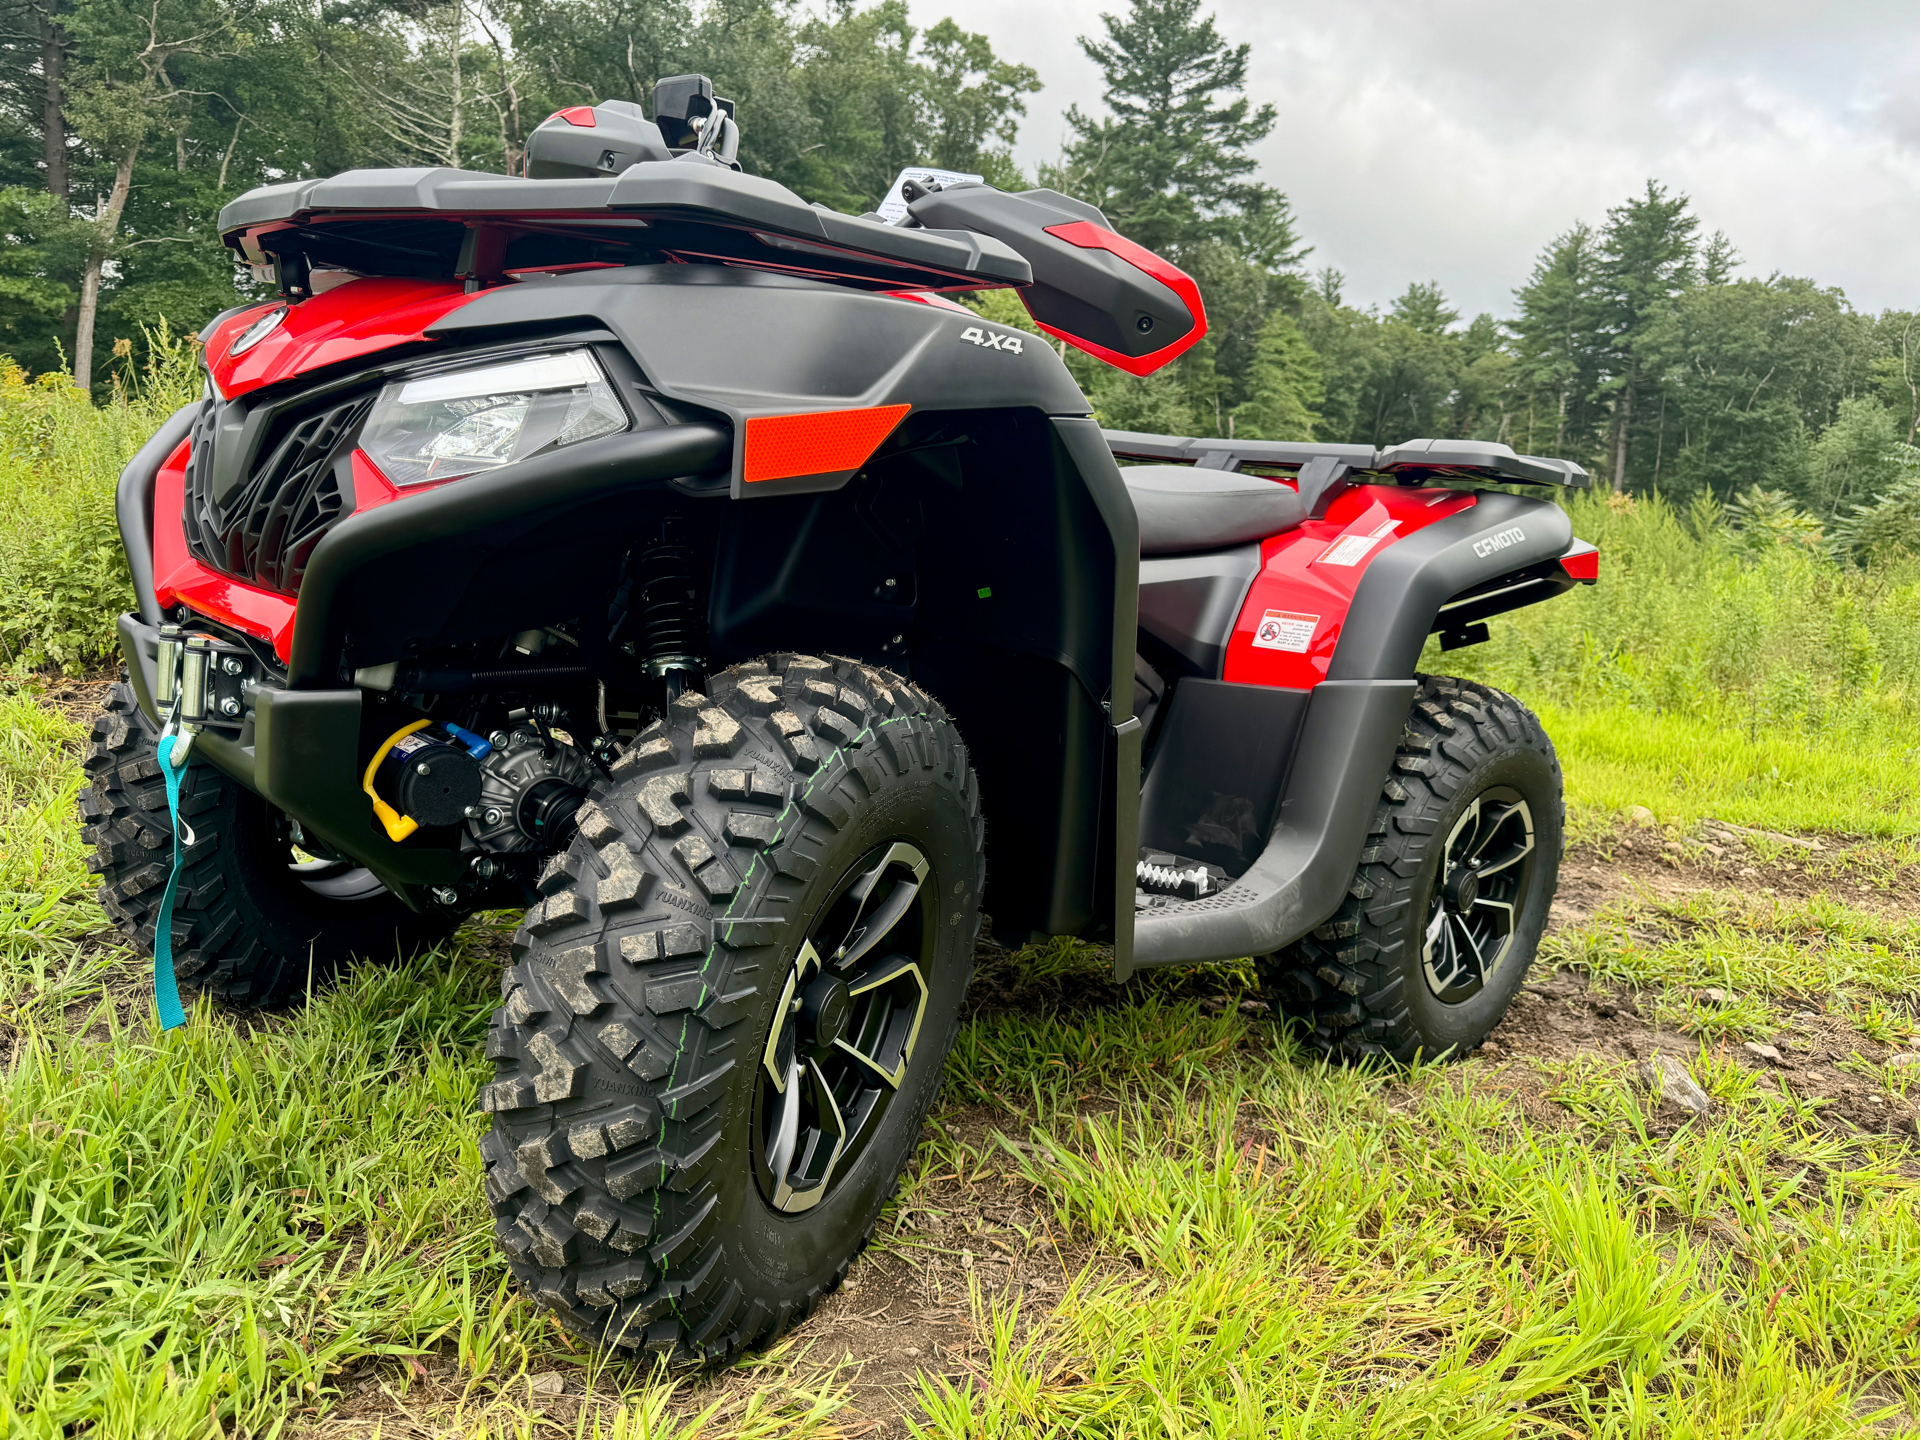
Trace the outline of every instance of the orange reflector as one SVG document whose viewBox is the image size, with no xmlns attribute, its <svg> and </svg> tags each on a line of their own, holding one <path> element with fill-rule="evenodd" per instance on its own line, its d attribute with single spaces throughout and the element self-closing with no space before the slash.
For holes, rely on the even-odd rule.
<svg viewBox="0 0 1921 1441">
<path fill-rule="evenodd" d="M 746 420 L 743 481 L 752 482 L 853 471 L 864 463 L 912 408 L 909 403 L 888 406 L 750 418 Z"/>
</svg>

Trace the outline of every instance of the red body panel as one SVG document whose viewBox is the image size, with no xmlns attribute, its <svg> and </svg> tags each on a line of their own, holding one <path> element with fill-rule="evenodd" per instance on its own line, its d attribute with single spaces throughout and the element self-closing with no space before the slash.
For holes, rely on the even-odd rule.
<svg viewBox="0 0 1921 1441">
<path fill-rule="evenodd" d="M 239 334 L 280 302 L 267 303 L 227 318 L 208 339 L 206 356 L 210 372 L 222 396 L 231 398 L 316 368 L 358 358 L 390 347 L 421 340 L 427 327 L 472 298 L 460 281 L 370 277 L 349 282 L 291 307 L 281 325 L 238 357 L 228 355 Z"/>
<path fill-rule="evenodd" d="M 198 613 L 270 642 L 282 663 L 290 659 L 296 607 L 294 597 L 244 583 L 203 566 L 187 549 L 183 524 L 185 470 L 190 446 L 184 441 L 157 473 L 154 503 L 154 566 L 156 599 L 163 609 L 184 603 Z M 401 494 L 363 453 L 356 450 L 351 458 L 356 514 L 400 499 Z M 412 486 L 409 493 L 420 493 L 438 486 Z"/>
<path fill-rule="evenodd" d="M 184 441 L 161 467 L 157 475 L 154 499 L 154 567 L 156 598 L 162 609 L 184 603 L 196 612 L 272 643 L 282 662 L 290 657 L 295 611 L 294 598 L 243 583 L 205 567 L 188 552 L 182 522 L 185 473 L 190 446 Z"/>
<path fill-rule="evenodd" d="M 1371 485 L 1347 489 L 1330 504 L 1325 519 L 1311 521 L 1262 543 L 1262 568 L 1252 583 L 1227 648 L 1223 676 L 1228 682 L 1307 689 L 1324 680 L 1356 589 L 1369 564 L 1396 541 L 1476 503 L 1470 492 Z"/>
</svg>

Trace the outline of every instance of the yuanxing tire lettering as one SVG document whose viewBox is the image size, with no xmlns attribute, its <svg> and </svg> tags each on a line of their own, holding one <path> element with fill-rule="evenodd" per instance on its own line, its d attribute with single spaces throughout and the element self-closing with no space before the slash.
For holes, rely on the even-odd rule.
<svg viewBox="0 0 1921 1441">
<path fill-rule="evenodd" d="M 1304 1028 L 1309 1042 L 1340 1059 L 1385 1058 L 1403 1062 L 1469 1054 L 1502 1019 L 1534 959 L 1556 885 L 1565 822 L 1561 772 L 1551 743 L 1532 713 L 1515 698 L 1493 688 L 1448 677 L 1423 676 L 1347 896 L 1336 914 L 1301 941 L 1256 961 L 1264 992 L 1280 1016 Z"/>
<path fill-rule="evenodd" d="M 481 1148 L 497 1238 L 521 1284 L 588 1340 L 685 1358 L 726 1359 L 804 1319 L 842 1279 L 896 1185 L 938 1086 L 971 972 L 984 872 L 982 823 L 975 779 L 956 729 L 938 705 L 893 674 L 848 661 L 779 655 L 713 676 L 709 695 L 683 694 L 629 749 L 580 815 L 580 837 L 541 873 L 543 896 L 519 930 L 488 1041 L 497 1076 L 480 1097 L 493 1125 Z M 823 1151 L 838 1113 L 872 1118 L 835 1167 Z M 790 1109 L 787 1077 L 812 1078 L 814 1065 L 836 1089 Z M 883 928 L 887 955 L 861 950 L 866 923 Z M 848 1037 L 870 1062 L 851 1066 L 835 1038 Z M 880 1104 L 878 1072 L 894 1083 Z"/>
<path fill-rule="evenodd" d="M 361 869 L 296 862 L 268 804 L 208 764 L 196 763 L 183 772 L 179 807 L 195 837 L 187 849 L 172 920 L 176 972 L 181 982 L 234 1006 L 271 1007 L 284 1004 L 332 977 L 354 957 L 388 958 L 436 943 L 452 930 L 450 919 L 414 914 Z M 85 840 L 95 847 L 88 865 L 100 878 L 99 902 L 124 934 L 145 954 L 152 953 L 155 918 L 172 863 L 172 837 L 164 782 L 156 755 L 157 734 L 126 683 L 113 685 L 91 732 L 79 805 Z"/>
</svg>

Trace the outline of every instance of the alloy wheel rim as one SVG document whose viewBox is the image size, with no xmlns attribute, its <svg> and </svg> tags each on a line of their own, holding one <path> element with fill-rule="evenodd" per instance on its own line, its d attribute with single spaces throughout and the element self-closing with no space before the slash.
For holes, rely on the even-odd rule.
<svg viewBox="0 0 1921 1441">
<path fill-rule="evenodd" d="M 925 956 L 934 931 L 927 918 L 929 865 L 921 851 L 906 842 L 892 842 L 869 851 L 842 877 L 799 948 L 783 984 L 758 1064 L 753 1134 L 756 1175 L 764 1198 L 775 1210 L 793 1215 L 818 1206 L 869 1144 L 906 1079 L 930 1001 Z"/>
<path fill-rule="evenodd" d="M 1422 946 L 1423 969 L 1430 991 L 1445 1004 L 1460 1004 L 1475 996 L 1500 973 L 1514 951 L 1520 908 L 1532 876 L 1537 844 L 1532 814 L 1526 800 L 1510 787 L 1496 786 L 1481 793 L 1466 808 L 1446 836 L 1440 867 L 1430 894 Z"/>
</svg>

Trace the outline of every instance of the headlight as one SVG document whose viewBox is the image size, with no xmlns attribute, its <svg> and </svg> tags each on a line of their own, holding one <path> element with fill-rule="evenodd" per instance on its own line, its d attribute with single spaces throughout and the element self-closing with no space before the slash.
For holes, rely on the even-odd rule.
<svg viewBox="0 0 1921 1441">
<path fill-rule="evenodd" d="M 583 349 L 391 383 L 382 390 L 363 430 L 360 446 L 396 487 L 474 475 L 552 449 L 628 429 L 628 417 L 592 355 Z"/>
</svg>

